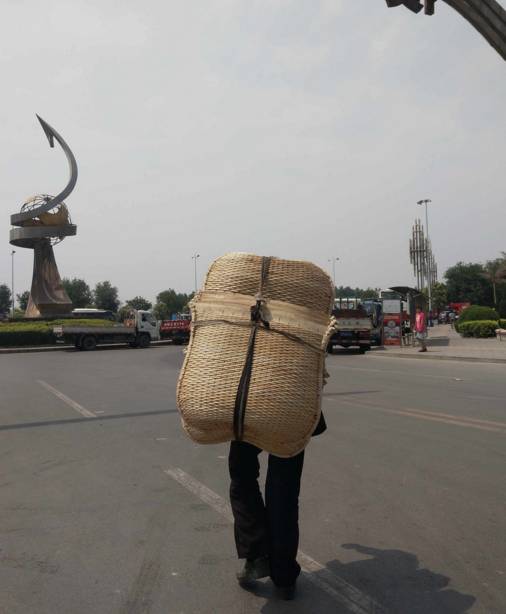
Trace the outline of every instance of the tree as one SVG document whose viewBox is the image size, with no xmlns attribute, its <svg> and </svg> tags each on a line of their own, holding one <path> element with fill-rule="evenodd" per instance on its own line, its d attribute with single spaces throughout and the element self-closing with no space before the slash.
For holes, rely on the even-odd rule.
<svg viewBox="0 0 506 614">
<path fill-rule="evenodd" d="M 358 288 L 352 288 L 349 286 L 341 286 L 336 289 L 336 298 L 351 298 L 372 299 L 376 299 L 379 297 L 379 293 L 377 289 L 371 288 L 364 289 Z"/>
<path fill-rule="evenodd" d="M 467 263 L 459 262 L 447 270 L 445 274 L 448 298 L 448 302 L 468 302 L 479 305 L 492 306 L 492 295 L 491 288 L 484 276 L 484 267 L 478 263 Z"/>
<path fill-rule="evenodd" d="M 8 313 L 12 306 L 11 291 L 9 287 L 5 284 L 0 284 L 0 314 L 4 314 Z"/>
<path fill-rule="evenodd" d="M 137 296 L 132 299 L 126 301 L 126 306 L 139 310 L 148 310 L 152 308 L 152 303 L 146 299 L 140 296 Z"/>
<path fill-rule="evenodd" d="M 16 295 L 18 301 L 19 307 L 23 312 L 26 311 L 30 295 L 30 293 L 28 290 Z"/>
<path fill-rule="evenodd" d="M 376 289 L 367 287 L 365 290 L 361 290 L 360 294 L 360 298 L 365 299 L 378 299 L 379 297 L 379 291 Z"/>
<path fill-rule="evenodd" d="M 506 276 L 506 264 L 504 258 L 497 258 L 487 262 L 484 266 L 484 270 L 482 274 L 492 285 L 493 291 L 493 299 L 494 307 L 497 307 L 497 294 L 496 287 Z"/>
<path fill-rule="evenodd" d="M 111 285 L 110 281 L 103 281 L 96 284 L 93 294 L 95 306 L 99 309 L 109 310 L 113 312 L 117 311 L 119 306 L 118 289 Z"/>
<path fill-rule="evenodd" d="M 159 319 L 166 319 L 170 318 L 172 314 L 181 312 L 187 309 L 188 302 L 193 298 L 193 293 L 189 294 L 183 293 L 178 293 L 172 289 L 169 290 L 163 291 L 158 294 L 156 298 L 156 304 L 154 310 L 155 316 Z"/>
<path fill-rule="evenodd" d="M 435 282 L 432 287 L 432 303 L 435 310 L 439 311 L 445 308 L 448 304 L 448 299 L 447 288 L 445 284 L 441 282 Z"/>
<path fill-rule="evenodd" d="M 62 281 L 63 286 L 72 303 L 74 308 L 81 308 L 88 307 L 93 304 L 93 295 L 90 288 L 86 282 L 82 279 L 73 278 L 73 279 L 64 278 Z"/>
</svg>

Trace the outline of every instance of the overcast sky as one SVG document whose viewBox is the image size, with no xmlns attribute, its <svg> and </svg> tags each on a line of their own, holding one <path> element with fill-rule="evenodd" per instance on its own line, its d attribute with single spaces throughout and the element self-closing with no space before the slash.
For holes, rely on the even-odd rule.
<svg viewBox="0 0 506 614">
<path fill-rule="evenodd" d="M 31 194 L 59 192 L 67 180 L 67 164 L 58 144 L 52 151 L 34 113 L 40 114 L 62 134 L 75 153 L 79 168 L 78 184 L 67 202 L 78 231 L 54 249 L 61 276 L 83 278 L 91 285 L 106 278 L 118 287 L 122 301 L 139 294 L 151 299 L 169 286 L 181 291 L 193 290 L 193 253 L 199 253 L 199 281 L 212 260 L 225 252 L 244 251 L 310 261 L 332 270 L 327 260 L 337 256 L 336 284 L 382 287 L 414 283 L 407 247 L 413 221 L 423 213 L 416 200 L 431 198 L 429 227 L 440 272 L 458 261 L 485 261 L 506 250 L 506 157 L 505 150 L 506 64 L 468 23 L 443 2 L 436 3 L 436 16 L 415 15 L 404 8 L 387 9 L 384 0 L 136 0 L 39 1 L 3 0 L 0 26 L 1 64 L 0 235 L 3 239 L 0 281 L 10 284 L 9 218 Z M 15 248 L 16 292 L 30 288 L 33 251 Z"/>
</svg>

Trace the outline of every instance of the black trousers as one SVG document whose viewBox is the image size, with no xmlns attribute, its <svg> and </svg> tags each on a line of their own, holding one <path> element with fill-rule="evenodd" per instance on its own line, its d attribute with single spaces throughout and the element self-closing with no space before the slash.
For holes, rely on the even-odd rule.
<svg viewBox="0 0 506 614">
<path fill-rule="evenodd" d="M 258 484 L 259 470 L 258 455 L 262 450 L 248 443 L 233 441 L 230 446 L 229 461 L 229 468 L 231 480 L 230 497 L 234 520 L 234 531 L 236 546 L 239 558 L 254 559 L 265 555 L 269 555 L 272 581 L 278 586 L 288 586 L 294 583 L 300 572 L 300 567 L 296 560 L 299 539 L 298 516 L 298 503 L 304 456 L 304 451 L 292 458 L 280 458 L 269 454 L 265 493 L 265 504 Z"/>
</svg>

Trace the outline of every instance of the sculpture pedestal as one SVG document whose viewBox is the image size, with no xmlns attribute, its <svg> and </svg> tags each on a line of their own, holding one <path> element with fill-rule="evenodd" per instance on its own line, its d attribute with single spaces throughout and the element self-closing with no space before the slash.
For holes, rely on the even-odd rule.
<svg viewBox="0 0 506 614">
<path fill-rule="evenodd" d="M 33 318 L 63 315 L 68 315 L 73 309 L 72 303 L 64 289 L 62 283 L 56 263 L 52 246 L 48 239 L 36 240 L 34 247 L 34 262 L 32 282 L 30 296 L 25 314 L 25 318 Z"/>
</svg>

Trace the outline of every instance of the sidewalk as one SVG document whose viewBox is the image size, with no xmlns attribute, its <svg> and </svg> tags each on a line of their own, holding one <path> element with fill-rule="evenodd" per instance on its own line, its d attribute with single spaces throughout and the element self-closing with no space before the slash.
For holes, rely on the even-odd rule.
<svg viewBox="0 0 506 614">
<path fill-rule="evenodd" d="M 370 355 L 378 356 L 446 360 L 455 360 L 473 362 L 506 363 L 506 340 L 500 341 L 494 338 L 479 339 L 469 338 L 463 338 L 447 325 L 437 325 L 429 329 L 429 337 L 427 341 L 428 352 L 419 354 L 419 346 L 410 346 L 404 347 L 390 346 L 374 349 Z"/>
</svg>

